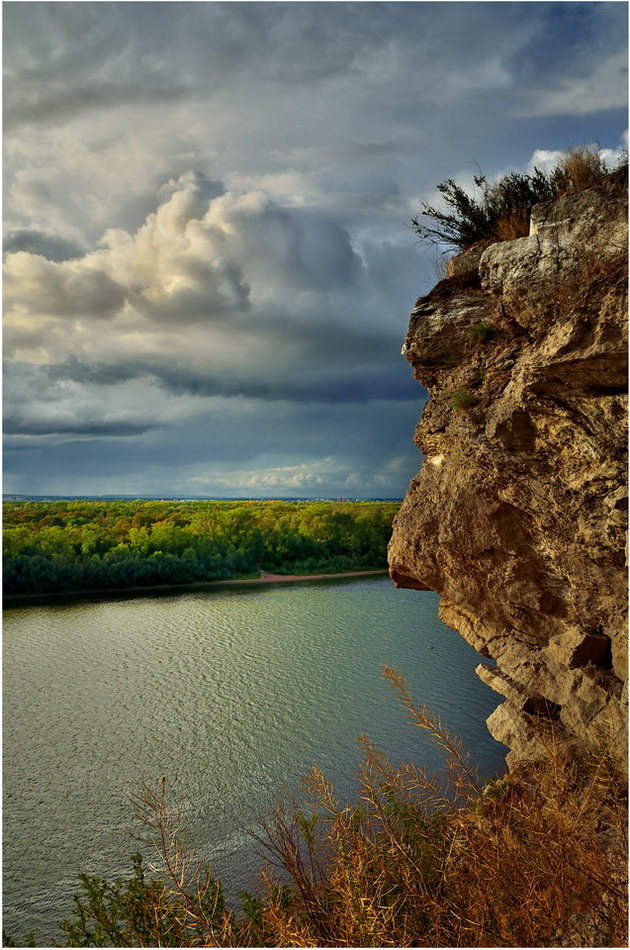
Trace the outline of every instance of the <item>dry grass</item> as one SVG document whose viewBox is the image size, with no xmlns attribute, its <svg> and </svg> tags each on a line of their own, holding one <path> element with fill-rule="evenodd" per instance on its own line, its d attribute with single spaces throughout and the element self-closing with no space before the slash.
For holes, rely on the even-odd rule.
<svg viewBox="0 0 630 950">
<path fill-rule="evenodd" d="M 492 233 L 494 238 L 498 241 L 509 241 L 528 236 L 530 228 L 530 208 L 520 208 L 511 214 L 502 218 L 498 218 L 494 224 Z"/>
<path fill-rule="evenodd" d="M 598 185 L 610 172 L 598 151 L 583 145 L 572 149 L 561 162 L 555 172 L 555 184 L 557 196 L 577 193 Z"/>
<path fill-rule="evenodd" d="M 309 808 L 282 802 L 254 836 L 267 854 L 267 867 L 261 872 L 259 896 L 246 895 L 240 918 L 224 908 L 219 886 L 188 848 L 180 808 L 169 807 L 163 785 L 157 794 L 145 787 L 135 805 L 157 853 L 153 884 L 146 891 L 141 919 L 152 924 L 136 932 L 133 943 L 94 943 L 89 945 L 300 947 L 452 947 L 627 946 L 627 843 L 625 786 L 605 755 L 591 762 L 568 761 L 559 754 L 551 736 L 547 761 L 484 787 L 460 742 L 424 708 L 415 706 L 399 673 L 385 671 L 413 724 L 430 734 L 444 754 L 446 769 L 439 777 L 411 764 L 394 765 L 364 737 L 359 800 L 351 805 L 338 801 L 331 783 L 315 768 L 304 784 Z"/>
</svg>

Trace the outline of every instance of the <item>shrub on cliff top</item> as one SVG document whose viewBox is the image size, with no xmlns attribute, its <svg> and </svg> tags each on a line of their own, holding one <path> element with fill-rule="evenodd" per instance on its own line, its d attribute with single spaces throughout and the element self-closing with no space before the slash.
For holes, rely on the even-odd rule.
<svg viewBox="0 0 630 950">
<path fill-rule="evenodd" d="M 570 151 L 556 167 L 547 173 L 536 167 L 532 175 L 513 172 L 494 182 L 489 182 L 483 174 L 473 177 L 479 195 L 471 196 L 451 178 L 436 186 L 448 207 L 443 211 L 422 200 L 422 212 L 412 219 L 412 225 L 422 240 L 435 245 L 442 244 L 462 250 L 481 240 L 511 240 L 529 234 L 530 209 L 541 201 L 554 199 L 566 194 L 575 193 L 597 184 L 611 172 L 597 150 L 583 146 Z"/>
</svg>

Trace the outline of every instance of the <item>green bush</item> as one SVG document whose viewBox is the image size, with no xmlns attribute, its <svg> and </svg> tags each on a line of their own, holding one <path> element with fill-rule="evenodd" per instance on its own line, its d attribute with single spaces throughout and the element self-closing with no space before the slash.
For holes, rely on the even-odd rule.
<svg viewBox="0 0 630 950">
<path fill-rule="evenodd" d="M 478 403 L 478 399 L 474 395 L 467 391 L 459 390 L 453 393 L 451 397 L 451 404 L 454 409 L 462 409 L 472 407 Z"/>
<path fill-rule="evenodd" d="M 490 339 L 494 333 L 494 327 L 489 323 L 482 321 L 471 325 L 467 331 L 469 339 L 474 342 L 484 342 Z"/>
</svg>

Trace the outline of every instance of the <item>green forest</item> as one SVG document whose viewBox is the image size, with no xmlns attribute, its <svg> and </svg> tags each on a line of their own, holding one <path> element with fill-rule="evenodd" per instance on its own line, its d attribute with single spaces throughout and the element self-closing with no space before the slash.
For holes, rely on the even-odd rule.
<svg viewBox="0 0 630 950">
<path fill-rule="evenodd" d="M 42 594 L 214 581 L 255 576 L 262 571 L 277 574 L 329 573 L 387 568 L 386 551 L 398 502 L 268 501 L 46 501 L 4 502 L 3 569 L 4 596 Z"/>
</svg>

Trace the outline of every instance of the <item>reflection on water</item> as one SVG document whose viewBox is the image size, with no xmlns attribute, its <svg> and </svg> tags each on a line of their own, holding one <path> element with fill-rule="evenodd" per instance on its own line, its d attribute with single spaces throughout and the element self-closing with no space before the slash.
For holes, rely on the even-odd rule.
<svg viewBox="0 0 630 950">
<path fill-rule="evenodd" d="M 430 593 L 395 590 L 388 578 L 224 590 L 6 611 L 4 623 L 4 927 L 18 937 L 35 928 L 42 946 L 59 934 L 55 925 L 69 913 L 79 871 L 115 877 L 129 872 L 129 856 L 137 847 L 129 795 L 165 776 L 176 797 L 185 796 L 190 836 L 231 891 L 251 885 L 259 860 L 244 829 L 268 809 L 281 783 L 294 787 L 314 762 L 334 779 L 340 794 L 353 795 L 352 771 L 360 761 L 355 738 L 365 732 L 395 760 L 412 759 L 438 767 L 440 759 L 425 737 L 408 724 L 381 675 L 383 664 L 403 671 L 415 698 L 440 716 L 473 750 L 485 776 L 502 770 L 504 749 L 491 739 L 483 724 L 498 700 L 473 674 L 480 657 L 437 618 L 437 597 Z"/>
</svg>

